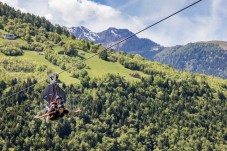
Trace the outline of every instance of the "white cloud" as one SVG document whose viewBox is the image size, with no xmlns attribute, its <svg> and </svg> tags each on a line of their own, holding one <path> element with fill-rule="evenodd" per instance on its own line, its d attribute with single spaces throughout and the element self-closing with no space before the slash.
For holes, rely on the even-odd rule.
<svg viewBox="0 0 227 151">
<path fill-rule="evenodd" d="M 101 31 L 110 27 L 125 28 L 134 29 L 141 24 L 138 18 L 134 16 L 126 16 L 121 12 L 109 6 L 104 5 L 96 3 L 92 1 L 86 0 L 41 0 L 37 1 L 27 0 L 28 1 L 20 0 L 3 0 L 8 4 L 16 8 L 22 9 L 26 12 L 34 13 L 34 14 L 45 17 L 51 21 L 52 23 L 70 27 L 73 26 L 82 26 L 80 25 L 86 26 L 92 30 L 97 31 Z"/>
<path fill-rule="evenodd" d="M 180 9 L 191 3 L 195 2 L 195 0 L 143 0 L 133 0 L 126 2 L 118 0 L 114 1 L 106 0 L 107 3 L 116 4 L 113 6 L 119 6 L 114 8 L 110 6 L 100 4 L 96 2 L 88 0 L 15 0 L 1 0 L 9 5 L 40 16 L 44 16 L 55 24 L 71 27 L 72 26 L 80 26 L 82 25 L 94 31 L 101 31 L 106 29 L 109 27 L 126 28 L 134 32 L 136 32 L 146 27 Z M 227 0 L 203 0 L 203 1 L 189 9 L 165 21 L 138 35 L 140 37 L 147 37 L 160 44 L 167 46 L 179 44 L 184 44 L 191 42 L 209 40 L 217 39 L 222 40 L 226 40 L 227 31 L 225 29 L 227 17 L 225 17 L 227 13 L 225 6 L 227 6 Z"/>
<path fill-rule="evenodd" d="M 169 19 L 149 30 L 143 33 L 142 36 L 146 36 L 155 41 L 166 46 L 181 44 L 185 44 L 190 42 L 215 40 L 227 40 L 225 27 L 227 23 L 226 18 L 227 11 L 225 7 L 227 4 L 227 0 L 204 0 L 191 8 Z M 190 1 L 182 0 L 180 5 L 176 0 L 171 0 L 172 3 L 167 3 L 171 5 L 161 5 L 161 3 L 166 4 L 167 0 L 162 0 L 164 1 L 157 2 L 155 6 L 151 5 L 153 1 L 147 1 L 145 5 L 150 6 L 150 10 L 145 6 L 140 6 L 145 9 L 139 13 L 142 13 L 146 12 L 155 16 L 156 18 L 147 16 L 141 18 L 142 21 L 148 25 L 156 21 L 161 19 L 166 16 L 167 16 L 185 6 L 196 1 Z M 159 12 L 151 10 L 156 10 L 156 6 L 161 8 Z"/>
<path fill-rule="evenodd" d="M 11 6 L 17 6 L 18 4 L 18 0 L 1 0 L 1 2 L 6 3 Z"/>
</svg>

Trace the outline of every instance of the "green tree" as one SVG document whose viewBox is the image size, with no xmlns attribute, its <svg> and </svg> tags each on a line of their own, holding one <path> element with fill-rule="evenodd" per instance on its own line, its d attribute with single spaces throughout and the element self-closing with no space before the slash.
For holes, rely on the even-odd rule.
<svg viewBox="0 0 227 151">
<path fill-rule="evenodd" d="M 106 60 L 107 62 L 108 58 L 108 53 L 106 51 L 102 51 L 99 55 L 99 58 L 103 59 L 101 60 Z"/>
</svg>

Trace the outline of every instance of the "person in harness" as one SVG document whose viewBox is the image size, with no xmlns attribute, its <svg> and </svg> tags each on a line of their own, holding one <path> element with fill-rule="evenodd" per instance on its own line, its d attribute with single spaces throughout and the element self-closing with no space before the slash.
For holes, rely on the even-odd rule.
<svg viewBox="0 0 227 151">
<path fill-rule="evenodd" d="M 60 87 L 57 83 L 58 78 L 58 74 L 53 73 L 53 74 L 50 75 L 50 81 L 51 81 L 49 85 L 45 88 L 43 92 L 44 100 L 46 100 L 47 104 L 46 111 L 45 110 L 46 119 L 47 123 L 49 120 L 56 120 L 62 117 L 69 112 L 66 108 L 65 110 L 66 95 L 65 93 Z"/>
<path fill-rule="evenodd" d="M 45 87 L 44 91 L 42 93 L 43 97 L 47 104 L 45 112 L 45 114 L 40 116 L 37 116 L 34 118 L 38 119 L 42 119 L 46 118 L 46 122 L 49 122 L 49 120 L 53 121 L 63 117 L 64 116 L 69 113 L 69 109 L 68 111 L 65 107 L 66 98 L 66 94 L 60 87 L 57 83 L 58 75 L 59 74 L 54 73 L 49 76 L 50 78 L 50 83 L 49 85 Z M 78 114 L 82 111 L 79 109 L 75 110 L 74 112 L 74 110 L 70 111 L 71 115 L 73 113 Z"/>
<path fill-rule="evenodd" d="M 49 116 L 47 116 L 46 121 L 48 122 L 50 120 L 56 120 L 62 117 L 66 114 L 68 114 L 69 111 L 65 109 L 65 106 L 64 101 L 63 101 L 61 96 L 57 96 L 55 99 L 55 101 L 50 104 L 50 108 L 48 108 L 48 111 L 47 109 L 46 114 L 49 114 Z"/>
</svg>

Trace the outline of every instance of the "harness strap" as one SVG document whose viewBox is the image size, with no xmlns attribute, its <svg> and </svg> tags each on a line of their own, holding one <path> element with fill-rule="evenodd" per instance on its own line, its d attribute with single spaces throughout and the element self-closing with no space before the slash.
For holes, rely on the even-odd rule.
<svg viewBox="0 0 227 151">
<path fill-rule="evenodd" d="M 52 99 L 53 101 L 53 96 L 55 96 L 54 83 L 52 89 L 53 87 L 53 89 L 51 97 L 49 101 L 49 108 L 52 101 L 53 103 Z"/>
</svg>

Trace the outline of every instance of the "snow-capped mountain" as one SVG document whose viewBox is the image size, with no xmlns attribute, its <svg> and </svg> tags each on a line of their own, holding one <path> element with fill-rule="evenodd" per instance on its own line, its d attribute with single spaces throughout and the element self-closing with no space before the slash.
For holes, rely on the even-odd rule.
<svg viewBox="0 0 227 151">
<path fill-rule="evenodd" d="M 96 41 L 99 37 L 96 33 L 91 31 L 85 27 L 83 26 L 79 26 L 81 27 L 73 27 L 69 28 L 69 32 L 73 33 L 76 37 L 78 39 L 83 39 L 87 40 Z"/>
<path fill-rule="evenodd" d="M 82 26 L 80 27 L 71 27 L 69 30 L 70 32 L 74 34 L 77 39 L 81 39 L 90 40 L 94 41 L 94 43 L 99 44 L 99 43 L 105 46 L 106 47 L 108 47 L 125 38 L 132 35 L 133 33 L 127 29 L 122 29 L 112 28 L 114 27 L 108 28 L 108 29 L 98 33 L 93 32 L 90 30 Z M 135 36 L 125 41 L 114 47 L 112 49 L 124 51 L 130 53 L 137 53 L 142 55 L 143 56 L 151 55 L 151 53 L 155 53 L 160 45 L 148 39 L 143 38 L 139 38 L 136 36 Z"/>
<path fill-rule="evenodd" d="M 186 45 L 169 47 L 163 47 L 148 39 L 143 38 L 139 38 L 135 36 L 112 48 L 118 50 L 122 50 L 128 53 L 134 53 L 139 54 L 144 57 L 150 60 L 159 62 L 161 63 L 170 65 L 180 70 L 184 70 L 195 73 L 199 73 L 206 74 L 223 78 L 227 78 L 226 60 L 227 56 L 227 42 L 219 41 L 204 42 L 190 43 Z M 106 47 L 110 46 L 123 39 L 133 34 L 133 33 L 126 29 L 122 29 L 110 28 L 99 33 L 95 33 L 84 27 L 75 27 L 70 30 L 78 39 L 92 40 L 95 44 L 100 43 Z"/>
<path fill-rule="evenodd" d="M 133 34 L 132 32 L 131 32 L 127 29 L 120 29 L 112 28 L 112 27 L 110 28 L 99 33 L 98 32 L 99 38 L 97 41 L 99 43 L 101 43 L 107 45 L 110 43 L 113 43 L 123 39 Z"/>
</svg>

